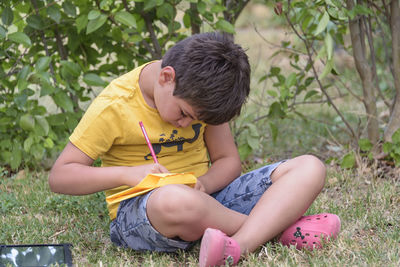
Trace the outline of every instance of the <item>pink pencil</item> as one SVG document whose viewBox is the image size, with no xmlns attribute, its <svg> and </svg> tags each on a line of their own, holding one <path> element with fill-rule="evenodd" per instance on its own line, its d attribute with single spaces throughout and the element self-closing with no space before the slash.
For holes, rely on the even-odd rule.
<svg viewBox="0 0 400 267">
<path fill-rule="evenodd" d="M 151 143 L 149 139 L 146 131 L 142 121 L 139 121 L 139 124 L 141 128 L 143 134 L 147 144 L 150 150 L 152 157 L 154 161 L 154 162 L 158 164 L 159 163 L 156 156 Z"/>
</svg>

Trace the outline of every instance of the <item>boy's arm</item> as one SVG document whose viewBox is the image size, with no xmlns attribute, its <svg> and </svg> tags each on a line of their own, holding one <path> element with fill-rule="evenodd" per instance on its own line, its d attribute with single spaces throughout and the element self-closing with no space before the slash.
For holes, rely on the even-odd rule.
<svg viewBox="0 0 400 267">
<path fill-rule="evenodd" d="M 49 176 L 49 184 L 52 191 L 54 192 L 73 195 L 83 195 L 97 192 L 113 188 L 124 185 L 133 186 L 137 184 L 149 173 L 154 173 L 169 172 L 166 168 L 159 164 L 151 164 L 132 167 L 128 166 L 104 167 L 92 167 L 93 160 L 78 148 L 69 142 L 53 166 Z"/>
<path fill-rule="evenodd" d="M 228 122 L 223 124 L 214 126 L 210 124 L 206 127 L 204 136 L 212 165 L 206 174 L 198 178 L 200 182 L 196 188 L 210 194 L 222 189 L 241 174 L 241 161 L 229 127 Z"/>
</svg>

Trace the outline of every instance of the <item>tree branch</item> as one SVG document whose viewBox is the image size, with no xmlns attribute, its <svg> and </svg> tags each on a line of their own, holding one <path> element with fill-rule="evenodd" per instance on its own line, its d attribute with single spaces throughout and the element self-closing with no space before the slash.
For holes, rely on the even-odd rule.
<svg viewBox="0 0 400 267">
<path fill-rule="evenodd" d="M 286 13 L 285 11 L 285 16 L 289 24 L 299 39 L 301 39 L 304 43 L 306 48 L 307 54 L 309 58 L 311 67 L 313 72 L 313 74 L 317 82 L 319 87 L 335 111 L 340 117 L 345 124 L 350 136 L 356 141 L 357 137 L 353 130 L 351 126 L 340 111 L 336 106 L 333 101 L 329 95 L 326 91 L 322 83 L 318 77 L 318 74 L 315 68 L 314 62 L 312 59 L 312 52 L 309 44 L 307 40 L 308 39 L 303 38 L 302 36 L 297 30 L 290 19 L 288 15 L 289 11 L 290 12 L 290 8 Z M 290 7 L 290 2 L 288 6 Z M 303 35 L 305 36 L 304 32 Z"/>
<path fill-rule="evenodd" d="M 393 134 L 400 126 L 400 15 L 399 0 L 392 0 L 390 6 L 391 13 L 390 20 L 390 24 L 392 37 L 393 73 L 394 82 L 395 88 L 395 97 L 393 103 L 393 108 L 392 108 L 389 121 L 384 133 L 384 141 L 390 141 Z"/>
<path fill-rule="evenodd" d="M 51 56 L 49 52 L 46 39 L 43 31 L 41 29 L 39 32 L 42 39 L 43 44 L 45 51 L 46 56 L 50 57 Z M 54 68 L 52 63 L 50 60 L 49 66 L 50 72 L 55 86 L 57 83 L 57 81 L 56 81 Z M 39 13 L 37 6 L 37 4 L 36 0 L 31 0 L 33 6 L 35 10 L 36 15 L 40 14 Z"/>
<path fill-rule="evenodd" d="M 368 136 L 369 139 L 374 145 L 378 143 L 379 137 L 379 126 L 377 118 L 377 114 L 376 101 L 373 91 L 372 84 L 372 73 L 365 55 L 366 55 L 365 44 L 364 42 L 365 38 L 364 36 L 365 32 L 360 16 L 352 20 L 349 18 L 349 25 L 351 40 L 353 48 L 353 52 L 356 68 L 360 76 L 362 84 L 364 100 L 363 103 L 365 107 L 368 120 L 367 122 Z M 346 0 L 348 10 L 352 10 L 354 8 L 354 4 L 353 0 Z"/>
</svg>

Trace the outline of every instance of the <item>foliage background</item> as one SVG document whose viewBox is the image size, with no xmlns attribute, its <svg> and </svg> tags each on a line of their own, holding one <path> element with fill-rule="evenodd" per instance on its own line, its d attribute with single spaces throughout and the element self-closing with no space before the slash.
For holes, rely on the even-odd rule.
<svg viewBox="0 0 400 267">
<path fill-rule="evenodd" d="M 50 167 L 56 155 L 64 146 L 71 131 L 75 128 L 87 104 L 108 81 L 147 61 L 158 59 L 169 46 L 204 27 L 234 33 L 234 27 L 229 21 L 234 21 L 236 12 L 240 12 L 246 1 L 235 1 L 235 6 L 224 5 L 222 1 L 182 1 L 178 0 L 122 1 L 101 0 L 96 1 L 66 0 L 59 1 L 23 0 L 3 1 L 0 5 L 1 22 L 0 27 L 0 113 L 0 159 L 1 165 L 9 167 L 13 170 L 26 166 L 31 168 Z"/>
<path fill-rule="evenodd" d="M 1 0 L 0 5 L 0 141 L 0 165 L 11 171 L 26 167 L 36 169 L 48 169 L 67 142 L 67 138 L 78 122 L 89 103 L 110 80 L 149 60 L 159 59 L 167 48 L 189 35 L 203 31 L 218 30 L 230 33 L 248 50 L 253 67 L 252 96 L 243 115 L 231 124 L 244 164 L 250 164 L 271 158 L 289 157 L 304 153 L 313 153 L 326 160 L 340 163 L 342 167 L 352 168 L 363 160 L 381 160 L 385 164 L 400 164 L 400 135 L 398 118 L 400 87 L 400 48 L 399 29 L 400 21 L 398 1 L 353 1 L 331 0 L 307 1 L 275 1 L 171 0 L 128 1 L 94 0 L 15 0 L 9 1 Z M 267 25 L 274 25 L 279 39 L 275 40 L 262 33 Z M 275 13 L 263 13 L 264 20 L 255 22 L 253 14 L 275 9 Z M 253 52 L 257 44 L 268 51 Z M 249 9 L 239 18 L 247 4 Z M 286 148 L 282 149 L 277 142 L 284 143 Z M 296 134 L 309 128 L 308 133 Z M 253 39 L 246 39 L 251 32 Z"/>
</svg>

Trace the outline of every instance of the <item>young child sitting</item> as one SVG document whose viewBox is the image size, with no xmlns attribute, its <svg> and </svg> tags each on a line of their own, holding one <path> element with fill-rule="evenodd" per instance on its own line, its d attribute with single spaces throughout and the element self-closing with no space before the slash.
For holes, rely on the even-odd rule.
<svg viewBox="0 0 400 267">
<path fill-rule="evenodd" d="M 325 165 L 314 156 L 305 155 L 268 165 L 241 176 L 241 163 L 228 123 L 233 118 L 238 115 L 249 93 L 250 67 L 245 52 L 226 35 L 217 33 L 203 33 L 184 39 L 168 50 L 162 60 L 149 62 L 112 81 L 93 102 L 72 134 L 68 143 L 51 170 L 49 182 L 52 191 L 72 195 L 83 195 L 103 191 L 109 196 L 138 184 L 148 173 L 193 172 L 198 179 L 194 188 L 179 184 L 166 185 L 139 196 L 108 206 L 111 220 L 110 229 L 111 240 L 117 245 L 143 251 L 145 250 L 171 252 L 190 247 L 203 236 L 199 261 L 201 266 L 236 264 L 241 256 L 253 251 L 282 232 L 281 242 L 287 245 L 293 244 L 300 248 L 321 247 L 321 234 L 328 238 L 335 238 L 340 228 L 340 220 L 335 214 L 324 214 L 301 217 L 323 188 L 326 174 Z M 159 162 L 154 164 L 139 125 L 139 121 L 143 121 Z M 92 167 L 93 161 L 101 157 L 103 167 Z"/>
</svg>

